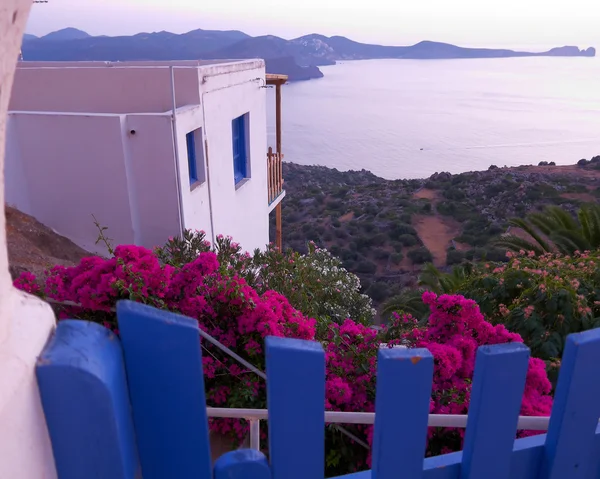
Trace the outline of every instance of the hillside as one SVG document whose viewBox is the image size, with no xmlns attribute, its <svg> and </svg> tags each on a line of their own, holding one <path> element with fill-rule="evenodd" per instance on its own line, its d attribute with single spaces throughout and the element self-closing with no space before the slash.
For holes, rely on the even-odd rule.
<svg viewBox="0 0 600 479">
<path fill-rule="evenodd" d="M 385 180 L 365 171 L 342 172 L 324 167 L 284 163 L 284 173 L 287 195 L 283 203 L 283 246 L 305 253 L 308 240 L 312 240 L 342 259 L 345 267 L 359 276 L 364 289 L 378 305 L 407 286 L 414 286 L 424 262 L 431 261 L 442 269 L 467 259 L 505 260 L 505 252 L 493 246 L 493 241 L 506 231 L 509 218 L 540 209 L 549 204 L 561 205 L 572 211 L 584 202 L 597 202 L 600 197 L 600 155 L 584 166 L 525 166 L 514 168 L 491 168 L 487 171 L 459 174 L 437 173 L 423 180 Z M 33 218 L 6 206 L 8 249 L 12 275 L 28 270 L 37 275 L 57 264 L 74 265 L 88 253 Z"/>
<path fill-rule="evenodd" d="M 35 219 L 9 206 L 5 206 L 6 223 L 7 245 L 11 275 L 15 278 L 24 271 L 28 271 L 40 277 L 45 270 L 49 269 L 56 265 L 74 266 L 83 258 L 92 255 L 76 245 L 68 239 L 58 234 Z"/>
<path fill-rule="evenodd" d="M 429 261 L 442 268 L 469 259 L 504 260 L 504 251 L 493 246 L 492 242 L 507 230 L 509 217 L 522 217 L 528 212 L 541 209 L 548 204 L 562 205 L 573 211 L 582 202 L 596 202 L 600 195 L 600 157 L 596 157 L 593 162 L 584 167 L 574 166 L 526 166 L 515 168 L 491 168 L 487 171 L 459 174 L 437 173 L 425 180 L 385 180 L 366 171 L 342 172 L 324 167 L 283 164 L 287 195 L 283 203 L 283 245 L 305 252 L 307 240 L 312 240 L 342 258 L 346 267 L 360 276 L 365 290 L 379 304 L 406 286 L 414 285 L 423 263 Z"/>
<path fill-rule="evenodd" d="M 240 31 L 195 30 L 184 34 L 176 34 L 169 32 L 141 33 L 131 36 L 93 36 L 74 28 L 66 28 L 39 38 L 27 34 L 23 40 L 23 56 L 28 61 L 78 61 L 176 60 L 199 59 L 238 59 L 265 58 L 268 73 L 288 74 L 291 82 L 322 77 L 319 66 L 332 65 L 341 60 L 382 59 L 449 59 L 472 58 L 498 58 L 532 56 L 568 56 L 595 57 L 595 49 L 591 47 L 586 50 L 571 46 L 555 48 L 545 52 L 523 52 L 501 49 L 466 48 L 439 42 L 423 41 L 411 46 L 388 46 L 360 43 L 341 36 L 326 37 L 315 33 L 290 40 L 271 35 L 252 37 Z"/>
</svg>

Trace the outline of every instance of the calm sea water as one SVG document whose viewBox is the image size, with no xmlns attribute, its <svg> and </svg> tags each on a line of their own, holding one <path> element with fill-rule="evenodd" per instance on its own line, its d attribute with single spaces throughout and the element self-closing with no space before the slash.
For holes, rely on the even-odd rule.
<svg viewBox="0 0 600 479">
<path fill-rule="evenodd" d="M 436 60 L 423 61 L 403 60 L 375 60 L 346 62 L 322 68 L 325 78 L 283 86 L 283 146 L 285 160 L 307 165 L 321 165 L 346 170 L 366 169 L 385 178 L 423 178 L 440 171 L 459 172 L 487 169 L 491 164 L 511 166 L 551 161 L 561 164 L 572 164 L 580 159 L 600 155 L 600 58 L 514 58 L 510 59 Z M 269 91 L 269 143 L 274 146 L 274 93 Z"/>
</svg>

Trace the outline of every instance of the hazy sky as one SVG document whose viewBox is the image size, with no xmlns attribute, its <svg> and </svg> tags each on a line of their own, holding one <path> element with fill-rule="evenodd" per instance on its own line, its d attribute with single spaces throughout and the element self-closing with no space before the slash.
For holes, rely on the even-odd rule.
<svg viewBox="0 0 600 479">
<path fill-rule="evenodd" d="M 198 28 L 211 29 L 240 29 L 251 35 L 272 34 L 288 38 L 315 32 L 331 35 L 339 34 L 364 42 L 395 44 L 410 44 L 425 39 L 472 45 L 571 45 L 600 47 L 600 2 L 595 0 L 133 0 L 49 0 L 49 4 L 35 4 L 26 32 L 41 35 L 69 26 L 80 28 L 93 35 L 127 35 L 145 31 L 158 31 L 165 30 L 180 33 Z"/>
</svg>

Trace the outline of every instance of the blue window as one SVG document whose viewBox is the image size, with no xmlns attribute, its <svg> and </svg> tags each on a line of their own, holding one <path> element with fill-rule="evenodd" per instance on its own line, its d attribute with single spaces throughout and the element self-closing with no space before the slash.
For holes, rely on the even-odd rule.
<svg viewBox="0 0 600 479">
<path fill-rule="evenodd" d="M 190 186 L 194 186 L 205 182 L 206 177 L 205 172 L 203 140 L 202 129 L 200 128 L 186 134 L 187 157 L 188 161 L 188 169 Z"/>
<path fill-rule="evenodd" d="M 191 185 L 199 181 L 197 162 L 195 140 L 195 132 L 193 131 L 186 134 L 186 135 L 188 166 L 190 185 Z"/>
<path fill-rule="evenodd" d="M 244 179 L 249 177 L 248 172 L 248 158 L 247 135 L 247 123 L 248 113 L 232 120 L 233 161 L 235 185 Z"/>
</svg>

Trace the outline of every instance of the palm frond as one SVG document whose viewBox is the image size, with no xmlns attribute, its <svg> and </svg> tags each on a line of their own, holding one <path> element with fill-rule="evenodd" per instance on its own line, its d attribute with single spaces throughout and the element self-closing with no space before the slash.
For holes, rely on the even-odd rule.
<svg viewBox="0 0 600 479">
<path fill-rule="evenodd" d="M 501 247 L 513 252 L 518 252 L 521 250 L 530 251 L 534 251 L 538 256 L 543 254 L 547 251 L 543 249 L 540 246 L 529 241 L 512 234 L 507 234 L 494 241 L 494 245 Z"/>
<path fill-rule="evenodd" d="M 561 253 L 569 255 L 573 254 L 576 251 L 582 251 L 590 250 L 591 246 L 588 240 L 584 236 L 581 230 L 574 231 L 570 230 L 561 230 L 551 235 L 551 239 Z"/>
<path fill-rule="evenodd" d="M 535 228 L 532 224 L 527 221 L 520 218 L 513 218 L 508 222 L 512 226 L 520 228 L 533 238 L 540 248 L 531 247 L 525 251 L 531 250 L 536 251 L 540 250 L 544 252 L 548 252 L 552 249 L 549 244 Z M 528 241 L 525 243 L 534 246 L 534 244 Z"/>
</svg>

